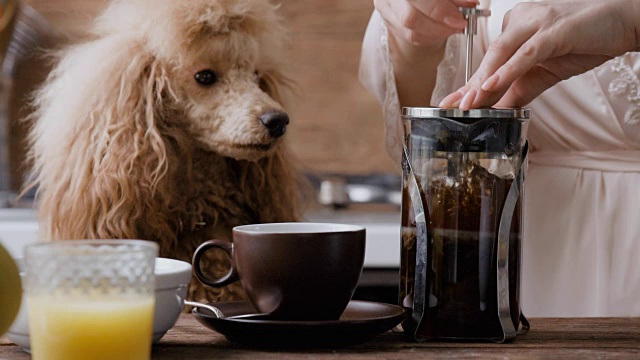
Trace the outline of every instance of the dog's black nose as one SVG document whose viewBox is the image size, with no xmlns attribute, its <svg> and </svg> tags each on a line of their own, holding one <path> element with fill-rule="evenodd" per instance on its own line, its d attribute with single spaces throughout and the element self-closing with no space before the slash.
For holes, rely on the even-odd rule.
<svg viewBox="0 0 640 360">
<path fill-rule="evenodd" d="M 281 137 L 286 132 L 286 127 L 289 123 L 289 117 L 286 113 L 278 111 L 274 111 L 270 112 L 266 112 L 260 116 L 260 122 L 267 128 L 270 135 L 275 138 Z"/>
</svg>

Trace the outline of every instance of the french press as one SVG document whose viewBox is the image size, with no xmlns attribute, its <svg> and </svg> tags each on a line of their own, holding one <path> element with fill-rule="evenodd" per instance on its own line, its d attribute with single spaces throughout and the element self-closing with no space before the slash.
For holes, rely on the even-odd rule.
<svg viewBox="0 0 640 360">
<path fill-rule="evenodd" d="M 411 313 L 403 324 L 406 335 L 417 341 L 435 338 L 460 339 L 480 339 L 502 342 L 513 341 L 520 327 L 520 333 L 526 333 L 530 325 L 520 311 L 520 267 L 523 218 L 522 207 L 524 176 L 528 145 L 525 139 L 526 127 L 530 115 L 528 109 L 501 109 L 487 108 L 464 111 L 457 109 L 404 107 L 402 111 L 404 130 L 401 269 L 400 302 Z M 463 7 L 462 11 L 467 20 L 467 81 L 471 75 L 471 51 L 477 16 L 489 16 L 489 10 Z"/>
</svg>

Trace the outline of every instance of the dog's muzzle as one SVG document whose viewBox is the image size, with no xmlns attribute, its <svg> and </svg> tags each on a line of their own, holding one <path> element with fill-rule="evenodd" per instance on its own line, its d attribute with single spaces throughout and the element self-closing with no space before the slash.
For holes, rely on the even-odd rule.
<svg viewBox="0 0 640 360">
<path fill-rule="evenodd" d="M 270 136 L 274 138 L 278 138 L 282 136 L 286 131 L 286 127 L 289 123 L 289 116 L 285 112 L 277 111 L 272 111 L 264 113 L 260 117 L 260 122 L 266 127 L 268 131 Z"/>
</svg>

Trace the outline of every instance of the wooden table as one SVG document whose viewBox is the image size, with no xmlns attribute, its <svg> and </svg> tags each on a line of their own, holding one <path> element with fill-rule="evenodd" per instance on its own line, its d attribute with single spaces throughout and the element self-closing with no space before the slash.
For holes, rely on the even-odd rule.
<svg viewBox="0 0 640 360">
<path fill-rule="evenodd" d="M 474 358 L 491 359 L 640 359 L 640 318 L 602 318 L 558 319 L 540 318 L 531 320 L 532 329 L 529 334 L 518 338 L 514 343 L 502 345 L 489 343 L 436 342 L 416 343 L 406 342 L 401 334 L 391 332 L 381 335 L 366 343 L 343 349 L 315 349 L 286 351 L 253 349 L 229 343 L 224 337 L 202 326 L 188 314 L 183 314 L 174 328 L 153 349 L 153 359 L 326 359 L 443 359 L 447 358 L 466 359 Z M 0 359 L 29 359 L 29 355 L 23 352 L 5 337 L 0 339 Z"/>
</svg>

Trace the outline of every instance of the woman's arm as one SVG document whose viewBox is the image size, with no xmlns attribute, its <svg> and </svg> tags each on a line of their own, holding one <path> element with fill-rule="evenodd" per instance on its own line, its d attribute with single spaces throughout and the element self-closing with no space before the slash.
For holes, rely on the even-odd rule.
<svg viewBox="0 0 640 360">
<path fill-rule="evenodd" d="M 502 34 L 491 45 L 480 66 L 468 84 L 448 96 L 439 105 L 443 107 L 458 107 L 465 109 L 494 105 L 498 107 L 523 107 L 547 89 L 559 82 L 592 69 L 612 58 L 637 49 L 640 44 L 640 0 L 574 1 L 555 1 L 530 3 L 520 3 L 504 18 Z"/>
</svg>

